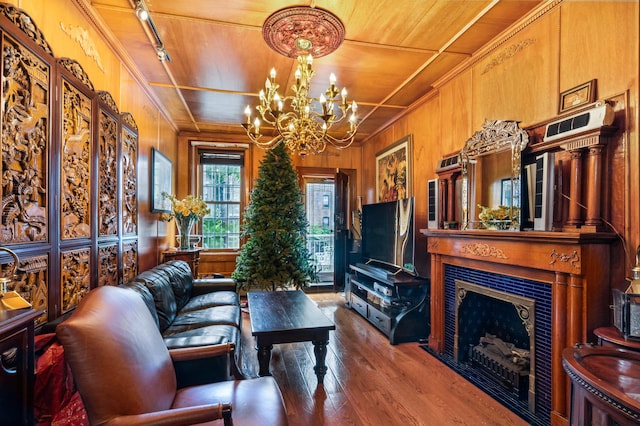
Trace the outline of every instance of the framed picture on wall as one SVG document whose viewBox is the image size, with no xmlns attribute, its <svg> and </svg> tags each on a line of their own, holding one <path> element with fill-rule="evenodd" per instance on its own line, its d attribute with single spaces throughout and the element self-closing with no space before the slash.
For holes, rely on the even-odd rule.
<svg viewBox="0 0 640 426">
<path fill-rule="evenodd" d="M 412 135 L 408 135 L 376 154 L 376 202 L 385 202 L 412 197 Z"/>
<path fill-rule="evenodd" d="M 151 195 L 150 199 L 151 203 L 151 212 L 160 213 L 171 213 L 171 201 L 163 196 L 163 193 L 172 194 L 172 162 L 156 148 L 151 148 Z"/>
<path fill-rule="evenodd" d="M 594 102 L 596 97 L 596 81 L 595 79 L 561 93 L 560 95 L 559 114 L 579 107 L 586 104 Z"/>
</svg>

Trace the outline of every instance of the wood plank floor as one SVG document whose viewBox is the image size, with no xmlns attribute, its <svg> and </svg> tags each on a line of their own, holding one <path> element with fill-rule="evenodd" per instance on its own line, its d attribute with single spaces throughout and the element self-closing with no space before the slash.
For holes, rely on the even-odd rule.
<svg viewBox="0 0 640 426">
<path fill-rule="evenodd" d="M 336 331 L 331 333 L 326 362 L 329 369 L 322 386 L 317 386 L 317 379 L 313 371 L 315 360 L 311 342 L 275 345 L 272 352 L 271 371 L 282 390 L 291 426 L 340 425 L 390 426 L 395 425 L 526 425 L 524 421 L 420 348 L 416 342 L 391 346 L 386 337 L 355 312 L 344 306 L 344 297 L 339 293 L 327 292 L 309 294 L 327 316 L 336 323 Z M 243 341 L 242 366 L 244 374 L 255 378 L 258 372 L 257 357 L 250 331 L 249 315 L 243 312 Z"/>
</svg>

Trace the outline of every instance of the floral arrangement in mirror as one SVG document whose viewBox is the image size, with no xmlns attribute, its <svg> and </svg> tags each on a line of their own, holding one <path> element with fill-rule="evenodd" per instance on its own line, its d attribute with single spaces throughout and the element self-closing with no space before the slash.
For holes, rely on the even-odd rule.
<svg viewBox="0 0 640 426">
<path fill-rule="evenodd" d="M 501 205 L 496 208 L 490 208 L 477 204 L 480 211 L 478 218 L 485 229 L 494 230 L 507 230 L 517 228 L 519 223 L 520 208 Z"/>
</svg>

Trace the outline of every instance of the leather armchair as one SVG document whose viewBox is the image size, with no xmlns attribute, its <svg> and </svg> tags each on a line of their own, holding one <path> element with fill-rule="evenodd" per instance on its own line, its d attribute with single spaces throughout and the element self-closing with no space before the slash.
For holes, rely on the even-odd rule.
<svg viewBox="0 0 640 426">
<path fill-rule="evenodd" d="M 287 425 L 286 411 L 279 388 L 272 377 L 219 382 L 178 389 L 172 359 L 190 359 L 232 349 L 232 344 L 180 349 L 175 351 L 168 350 L 152 317 L 141 298 L 131 289 L 106 286 L 92 290 L 85 296 L 70 318 L 58 325 L 56 333 L 61 343 L 92 425 L 129 425 L 142 424 L 183 425 L 211 422 L 230 424 L 229 415 L 235 425 Z"/>
</svg>

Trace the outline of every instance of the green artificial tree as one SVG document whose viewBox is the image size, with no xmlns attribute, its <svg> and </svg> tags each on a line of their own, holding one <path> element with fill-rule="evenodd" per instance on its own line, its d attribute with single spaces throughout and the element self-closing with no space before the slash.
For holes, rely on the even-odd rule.
<svg viewBox="0 0 640 426">
<path fill-rule="evenodd" d="M 260 165 L 255 187 L 252 191 L 250 202 L 245 210 L 242 237 L 246 239 L 239 253 L 236 268 L 232 276 L 238 283 L 238 287 L 243 289 L 258 288 L 269 290 L 292 288 L 300 289 L 307 286 L 317 275 L 311 262 L 306 243 L 306 236 L 308 224 L 302 200 L 302 192 L 298 185 L 298 177 L 293 165 L 288 151 L 283 143 L 268 151 Z"/>
</svg>

